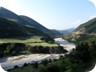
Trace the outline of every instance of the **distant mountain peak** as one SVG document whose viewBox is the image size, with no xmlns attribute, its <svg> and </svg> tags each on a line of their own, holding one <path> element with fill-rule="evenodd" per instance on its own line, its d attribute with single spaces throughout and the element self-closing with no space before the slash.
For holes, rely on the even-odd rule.
<svg viewBox="0 0 96 72">
<path fill-rule="evenodd" d="M 0 11 L 9 12 L 14 13 L 15 15 L 15 13 L 1 6 L 0 9 Z"/>
<path fill-rule="evenodd" d="M 64 35 L 68 35 L 72 33 L 75 29 L 76 28 L 68 28 L 70 29 L 63 30 L 59 30 L 60 33 Z"/>
<path fill-rule="evenodd" d="M 4 7 L 0 6 L 0 10 L 1 9 Z"/>
<path fill-rule="evenodd" d="M 0 10 L 2 8 L 0 5 Z"/>
<path fill-rule="evenodd" d="M 9 10 L 1 6 L 0 9 L 1 10 Z"/>
<path fill-rule="evenodd" d="M 4 9 L 4 8 L 0 6 L 0 10 Z"/>
</svg>

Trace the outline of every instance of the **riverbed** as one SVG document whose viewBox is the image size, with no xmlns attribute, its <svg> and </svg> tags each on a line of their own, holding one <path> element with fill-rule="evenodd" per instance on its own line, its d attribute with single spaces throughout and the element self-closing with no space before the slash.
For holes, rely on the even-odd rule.
<svg viewBox="0 0 96 72">
<path fill-rule="evenodd" d="M 16 65 L 20 67 L 22 67 L 25 63 L 34 63 L 34 62 L 37 62 L 40 63 L 41 61 L 47 59 L 48 61 L 50 59 L 52 60 L 52 59 L 59 59 L 59 57 L 60 55 L 64 55 L 64 54 L 30 54 L 30 55 L 13 56 L 13 57 L 8 57 L 8 58 L 6 58 L 7 60 L 6 61 L 2 58 L 2 59 L 0 59 L 1 62 L 1 66 L 6 70 L 14 68 L 14 66 L 16 66 Z M 4 60 L 4 61 L 3 60 Z M 3 62 L 2 61 L 3 61 Z"/>
</svg>

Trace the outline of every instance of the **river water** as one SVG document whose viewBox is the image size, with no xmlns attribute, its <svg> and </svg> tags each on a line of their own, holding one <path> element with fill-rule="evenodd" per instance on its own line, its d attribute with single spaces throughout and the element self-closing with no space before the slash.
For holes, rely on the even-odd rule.
<svg viewBox="0 0 96 72">
<path fill-rule="evenodd" d="M 25 64 L 23 63 L 30 63 L 37 62 L 41 62 L 42 60 L 49 59 L 59 59 L 60 56 L 63 55 L 64 57 L 64 54 L 60 54 L 62 55 L 59 54 L 31 54 L 29 55 L 23 55 L 10 57 L 4 58 L 0 58 L 0 63 L 4 70 L 6 70 L 14 68 L 15 65 L 16 67 L 16 65 L 20 67 L 21 67 Z M 56 38 L 54 39 L 56 43 L 61 44 L 59 45 L 64 47 L 64 49 L 65 49 L 70 53 L 72 49 L 76 48 L 75 47 L 75 44 L 73 43 L 71 43 L 61 38 Z"/>
<path fill-rule="evenodd" d="M 68 41 L 61 38 L 56 38 L 54 39 L 56 43 L 61 44 L 59 45 L 64 47 L 64 49 L 65 49 L 69 52 L 71 52 L 71 50 L 76 48 L 74 43 L 68 42 Z"/>
</svg>

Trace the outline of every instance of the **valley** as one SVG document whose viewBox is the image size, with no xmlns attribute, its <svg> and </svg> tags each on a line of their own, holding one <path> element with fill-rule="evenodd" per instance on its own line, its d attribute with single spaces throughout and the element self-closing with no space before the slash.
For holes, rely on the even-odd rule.
<svg viewBox="0 0 96 72">
<path fill-rule="evenodd" d="M 33 19 L 27 16 L 23 15 L 19 15 L 3 7 L 0 7 L 0 63 L 3 69 L 4 69 L 9 72 L 86 72 L 92 70 L 93 67 L 94 69 L 94 65 L 96 62 L 96 18 L 94 18 L 82 24 L 76 28 L 72 28 L 64 30 L 49 29 Z"/>
</svg>

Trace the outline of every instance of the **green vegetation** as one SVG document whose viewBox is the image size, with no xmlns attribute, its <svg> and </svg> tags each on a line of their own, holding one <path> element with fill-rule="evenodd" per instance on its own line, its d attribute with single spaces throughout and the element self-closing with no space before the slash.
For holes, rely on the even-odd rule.
<svg viewBox="0 0 96 72">
<path fill-rule="evenodd" d="M 42 37 L 38 36 L 32 36 L 30 37 L 20 37 L 8 38 L 4 38 L 0 39 L 0 43 L 33 43 L 37 42 L 38 43 L 43 41 L 39 39 Z"/>
<path fill-rule="evenodd" d="M 59 46 L 57 44 L 53 43 L 54 44 L 47 43 L 41 42 L 43 43 L 28 43 L 28 45 L 33 46 L 41 46 L 39 45 L 44 46 L 48 46 L 50 47 L 55 46 Z"/>
<path fill-rule="evenodd" d="M 0 38 L 4 38 L 13 37 L 18 36 L 16 37 L 21 36 L 28 36 L 25 30 L 24 31 L 22 27 L 21 26 L 23 25 L 19 25 L 19 24 L 8 20 L 4 18 L 0 18 Z"/>
<path fill-rule="evenodd" d="M 96 35 L 92 35 L 88 37 L 87 37 L 85 41 L 92 42 L 92 41 L 96 41 Z"/>
<path fill-rule="evenodd" d="M 26 37 L 22 38 L 24 37 L 9 38 L 4 39 L 0 39 L 0 57 L 12 56 L 16 55 L 27 54 L 38 53 L 42 53 L 46 54 L 50 53 L 50 50 L 51 48 L 54 54 L 55 52 L 58 53 L 66 52 L 62 50 L 64 48 L 59 47 L 58 45 L 53 42 L 55 41 L 51 38 L 50 37 L 48 38 L 38 36 L 34 36 L 32 37 Z M 60 48 L 62 49 L 60 50 L 59 48 Z"/>
<path fill-rule="evenodd" d="M 55 41 L 51 38 L 39 37 L 41 36 L 37 37 L 39 36 L 35 36 L 33 37 L 27 38 L 29 37 L 24 38 L 20 38 L 20 37 L 16 39 L 17 38 L 13 39 L 14 38 L 10 39 L 11 38 L 7 39 L 9 38 L 5 39 L 0 39 L 0 43 L 1 41 L 0 46 L 0 57 L 14 56 L 19 55 L 26 54 L 30 54 L 34 53 L 32 54 L 36 53 L 34 54 L 39 53 L 47 54 L 54 53 L 62 53 L 67 52 L 67 51 L 63 49 L 64 48 L 59 46 L 52 41 Z"/>
<path fill-rule="evenodd" d="M 33 36 L 47 36 L 45 37 L 50 36 L 45 33 L 31 26 L 32 27 L 26 26 L 24 25 L 13 21 L 7 20 L 9 19 L 1 18 L 0 16 L 0 38 L 7 38 L 20 37 Z"/>
<path fill-rule="evenodd" d="M 53 39 L 51 37 L 51 40 L 49 36 L 49 39 L 48 37 L 46 42 L 46 39 L 41 39 L 44 37 L 40 36 L 33 36 L 31 37 L 21 37 L 9 38 L 3 39 L 5 38 L 0 39 L 0 43 L 23 43 L 27 45 L 34 46 L 40 46 L 38 45 L 45 46 L 51 46 L 49 47 L 53 46 L 57 46 L 59 45 L 55 44 Z"/>
<path fill-rule="evenodd" d="M 85 32 L 88 33 L 96 33 L 96 18 L 92 19 L 85 23 L 79 26 L 75 31 L 77 31 L 83 28 L 85 28 Z"/>
<path fill-rule="evenodd" d="M 60 32 L 52 30 L 50 30 L 43 26 L 39 23 L 29 17 L 25 16 L 21 16 L 23 15 L 19 16 L 24 20 L 30 23 L 30 24 L 27 25 L 32 26 L 45 33 L 49 35 L 50 36 L 54 37 L 57 36 L 61 36 L 62 34 Z"/>
<path fill-rule="evenodd" d="M 96 18 L 90 20 L 89 21 L 82 24 L 77 28 L 76 28 L 72 34 L 67 37 L 63 37 L 70 41 L 72 41 L 76 43 L 82 41 L 90 41 L 94 40 L 95 39 L 96 41 L 95 37 L 96 39 Z M 94 38 L 94 39 L 93 39 L 93 38 Z"/>
</svg>

